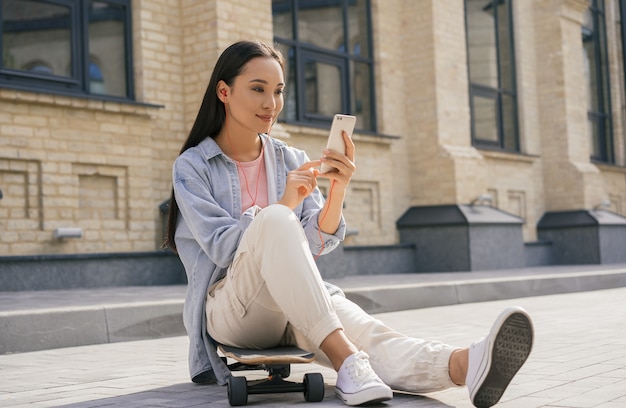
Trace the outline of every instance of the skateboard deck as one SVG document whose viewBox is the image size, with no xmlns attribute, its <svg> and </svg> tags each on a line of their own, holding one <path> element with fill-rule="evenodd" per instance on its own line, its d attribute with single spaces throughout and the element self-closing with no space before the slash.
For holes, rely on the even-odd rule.
<svg viewBox="0 0 626 408">
<path fill-rule="evenodd" d="M 225 356 L 233 359 L 241 363 L 251 365 L 258 365 L 262 364 L 271 365 L 312 363 L 315 359 L 315 354 L 293 346 L 284 346 L 265 349 L 244 349 L 223 345 L 219 345 L 219 349 Z"/>
</svg>

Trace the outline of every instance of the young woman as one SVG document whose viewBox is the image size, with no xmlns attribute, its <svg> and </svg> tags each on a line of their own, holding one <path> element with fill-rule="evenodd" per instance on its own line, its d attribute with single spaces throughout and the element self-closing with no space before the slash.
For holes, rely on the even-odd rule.
<svg viewBox="0 0 626 408">
<path fill-rule="evenodd" d="M 170 205 L 167 244 L 179 254 L 189 278 L 184 311 L 184 322 L 190 339 L 189 364 L 192 381 L 200 383 L 215 382 L 223 385 L 231 374 L 217 354 L 215 342 L 243 348 L 266 348 L 279 345 L 294 345 L 315 352 L 318 361 L 337 370 L 336 394 L 349 406 L 392 399 L 392 389 L 416 392 L 429 392 L 467 383 L 472 401 L 477 406 L 491 406 L 497 402 L 513 377 L 528 357 L 533 341 L 532 323 L 526 312 L 519 308 L 508 309 L 501 313 L 488 336 L 467 349 L 460 349 L 438 342 L 407 337 L 389 328 L 344 297 L 340 289 L 322 281 L 313 257 L 333 250 L 344 237 L 345 227 L 342 210 L 346 190 L 355 170 L 353 141 L 344 134 L 346 154 L 326 150 L 320 159 L 310 161 L 305 153 L 269 136 L 272 125 L 283 108 L 284 62 L 279 52 L 264 43 L 243 41 L 233 44 L 222 53 L 216 64 L 194 125 L 173 167 L 173 193 Z M 324 200 L 317 186 L 317 177 L 328 178 L 331 183 L 328 199 Z M 317 170 L 323 161 L 334 169 L 322 174 Z"/>
</svg>

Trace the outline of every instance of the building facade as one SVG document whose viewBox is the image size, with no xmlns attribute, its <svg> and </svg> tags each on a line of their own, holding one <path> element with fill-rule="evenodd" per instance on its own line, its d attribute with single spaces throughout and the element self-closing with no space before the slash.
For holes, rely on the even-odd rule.
<svg viewBox="0 0 626 408">
<path fill-rule="evenodd" d="M 624 57 L 626 0 L 302 0 L 93 0 L 2 0 L 2 55 L 0 75 L 0 256 L 38 256 L 44 254 L 86 254 L 160 251 L 163 235 L 163 204 L 171 194 L 171 167 L 195 118 L 215 60 L 226 46 L 243 38 L 276 43 L 288 60 L 285 110 L 270 134 L 318 158 L 325 143 L 332 113 L 350 113 L 359 117 L 355 134 L 357 169 L 346 198 L 345 213 L 350 232 L 344 246 L 392 246 L 402 242 L 397 222 L 409 209 L 469 205 L 489 206 L 521 220 L 519 229 L 526 244 L 544 240 L 539 229 L 546 214 L 562 216 L 559 227 L 578 226 L 568 213 L 603 211 L 615 216 L 617 229 L 626 213 L 626 106 Z M 626 242 L 611 242 L 626 252 Z"/>
</svg>

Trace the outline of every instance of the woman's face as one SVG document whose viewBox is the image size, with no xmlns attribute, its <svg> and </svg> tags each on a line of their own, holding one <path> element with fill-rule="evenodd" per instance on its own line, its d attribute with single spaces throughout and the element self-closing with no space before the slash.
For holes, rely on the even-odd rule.
<svg viewBox="0 0 626 408">
<path fill-rule="evenodd" d="M 282 110 L 284 102 L 283 98 L 284 78 L 281 66 L 275 59 L 267 57 L 256 57 L 248 62 L 240 75 L 236 77 L 228 92 L 227 100 L 230 117 L 237 125 L 255 133 L 267 133 Z"/>
</svg>

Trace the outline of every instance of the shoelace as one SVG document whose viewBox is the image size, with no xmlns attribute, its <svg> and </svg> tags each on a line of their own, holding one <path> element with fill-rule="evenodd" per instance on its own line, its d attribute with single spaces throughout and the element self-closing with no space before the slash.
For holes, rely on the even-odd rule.
<svg viewBox="0 0 626 408">
<path fill-rule="evenodd" d="M 349 373 L 355 383 L 359 386 L 371 380 L 376 378 L 374 373 L 369 363 L 367 354 L 363 352 L 359 352 L 355 355 L 354 362 Z"/>
</svg>

